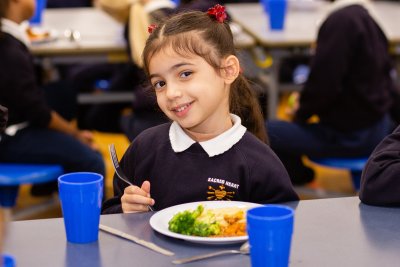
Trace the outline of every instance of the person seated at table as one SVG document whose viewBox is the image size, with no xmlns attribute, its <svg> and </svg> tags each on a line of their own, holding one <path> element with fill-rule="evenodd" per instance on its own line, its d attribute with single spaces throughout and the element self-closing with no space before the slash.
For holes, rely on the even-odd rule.
<svg viewBox="0 0 400 267">
<path fill-rule="evenodd" d="M 63 118 L 47 104 L 43 91 L 38 86 L 36 81 L 33 60 L 28 48 L 30 44 L 25 31 L 21 28 L 20 23 L 28 19 L 33 15 L 35 8 L 35 0 L 16 1 L 12 0 L 2 0 L 0 7 L 0 82 L 1 86 L 0 93 L 0 104 L 8 108 L 9 115 L 8 126 L 5 131 L 0 142 L 0 162 L 60 164 L 66 173 L 84 171 L 100 173 L 104 175 L 105 168 L 102 156 L 97 152 L 97 148 L 91 132 L 79 130 L 71 123 Z M 39 185 L 31 193 L 45 194 L 57 190 L 57 183 Z"/>
<path fill-rule="evenodd" d="M 400 206 L 400 179 L 399 181 L 400 173 L 400 162 L 399 157 L 400 153 L 400 125 L 395 130 L 381 141 L 370 156 L 362 173 L 360 190 L 359 195 L 360 200 L 365 204 L 381 206 Z"/>
<path fill-rule="evenodd" d="M 371 15 L 371 10 L 367 1 L 339 0 L 332 4 L 332 10 L 319 28 L 315 54 L 312 59 L 309 77 L 301 92 L 297 110 L 294 115 L 293 122 L 281 121 L 269 121 L 268 129 L 271 146 L 285 165 L 294 184 L 302 185 L 312 181 L 314 177 L 314 171 L 303 164 L 302 159 L 303 154 L 309 157 L 355 157 L 368 156 L 379 142 L 393 129 L 389 116 L 389 110 L 392 104 L 392 95 L 395 91 L 395 84 L 391 75 L 392 67 L 390 56 L 388 50 L 388 40 L 379 25 Z M 319 118 L 318 122 L 309 121 L 315 115 Z"/>
<path fill-rule="evenodd" d="M 266 143 L 267 139 L 260 107 L 252 90 L 240 70 L 239 60 L 236 56 L 232 33 L 226 19 L 225 8 L 217 4 L 207 12 L 194 11 L 181 13 L 172 17 L 159 25 L 150 27 L 150 34 L 143 52 L 144 67 L 156 96 L 159 107 L 172 122 L 167 123 L 145 130 L 133 141 L 120 162 L 121 168 L 135 186 L 129 186 L 114 175 L 114 197 L 103 203 L 103 213 L 146 211 L 149 204 L 157 210 L 181 203 L 205 200 L 237 200 L 261 203 L 283 202 L 299 199 L 293 189 L 288 175 L 282 164 Z"/>
</svg>

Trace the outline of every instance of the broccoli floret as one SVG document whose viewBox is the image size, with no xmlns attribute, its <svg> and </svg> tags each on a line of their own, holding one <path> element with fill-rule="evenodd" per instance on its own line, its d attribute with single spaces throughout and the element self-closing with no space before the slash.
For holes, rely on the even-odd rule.
<svg viewBox="0 0 400 267">
<path fill-rule="evenodd" d="M 169 230 L 173 232 L 179 233 L 187 235 L 192 235 L 192 231 L 195 220 L 197 218 L 200 216 L 204 209 L 203 205 L 199 205 L 194 211 L 186 211 L 180 212 L 173 216 L 173 217 L 169 222 Z"/>
<path fill-rule="evenodd" d="M 169 222 L 169 230 L 174 232 L 187 235 L 204 236 L 216 235 L 220 233 L 220 228 L 217 222 L 213 213 L 209 211 L 205 214 L 203 214 L 204 208 L 201 204 L 193 211 L 184 211 L 176 214 Z"/>
<path fill-rule="evenodd" d="M 215 222 L 210 224 L 197 221 L 196 220 L 193 226 L 192 235 L 205 237 L 213 235 L 216 235 L 220 233 L 220 229 L 219 225 Z"/>
</svg>

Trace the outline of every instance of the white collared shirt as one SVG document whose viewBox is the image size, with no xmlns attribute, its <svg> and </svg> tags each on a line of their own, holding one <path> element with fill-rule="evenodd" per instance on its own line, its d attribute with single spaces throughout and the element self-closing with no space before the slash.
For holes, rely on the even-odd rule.
<svg viewBox="0 0 400 267">
<path fill-rule="evenodd" d="M 247 130 L 241 123 L 241 119 L 237 115 L 231 114 L 231 118 L 234 124 L 232 127 L 223 133 L 209 140 L 199 143 L 209 156 L 212 157 L 223 153 L 227 151 L 238 142 L 239 142 Z M 174 121 L 171 125 L 169 131 L 169 136 L 172 148 L 176 153 L 185 151 L 193 144 L 197 142 L 188 136 L 177 122 Z"/>
<path fill-rule="evenodd" d="M 1 21 L 2 29 L 1 27 L 2 32 L 8 33 L 23 43 L 28 47 L 30 47 L 30 41 L 26 32 L 26 26 L 22 24 L 18 24 L 15 22 L 8 19 L 2 18 Z"/>
</svg>

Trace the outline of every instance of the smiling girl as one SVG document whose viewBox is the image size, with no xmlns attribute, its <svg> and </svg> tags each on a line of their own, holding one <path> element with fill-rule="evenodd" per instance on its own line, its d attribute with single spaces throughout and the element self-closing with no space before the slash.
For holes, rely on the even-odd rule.
<svg viewBox="0 0 400 267">
<path fill-rule="evenodd" d="M 152 27 L 143 54 L 144 67 L 157 97 L 157 102 L 162 111 L 170 118 L 172 122 L 146 130 L 133 141 L 121 161 L 121 167 L 136 186 L 129 186 L 114 176 L 114 197 L 103 204 L 103 213 L 146 211 L 151 204 L 157 210 L 174 205 L 195 201 L 218 200 L 232 200 L 262 203 L 271 203 L 298 200 L 297 196 L 293 189 L 288 175 L 282 164 L 266 143 L 266 134 L 259 105 L 248 84 L 240 71 L 239 61 L 235 54 L 233 39 L 229 26 L 225 21 L 226 17 L 224 7 L 217 5 L 206 13 L 196 11 L 178 14 L 157 27 Z"/>
</svg>

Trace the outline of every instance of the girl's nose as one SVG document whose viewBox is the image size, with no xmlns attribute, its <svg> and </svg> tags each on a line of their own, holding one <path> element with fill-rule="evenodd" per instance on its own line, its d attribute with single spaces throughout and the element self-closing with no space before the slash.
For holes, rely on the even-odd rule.
<svg viewBox="0 0 400 267">
<path fill-rule="evenodd" d="M 182 91 L 178 85 L 177 84 L 173 84 L 169 83 L 167 87 L 166 94 L 169 99 L 174 99 L 178 97 L 182 96 Z"/>
</svg>

